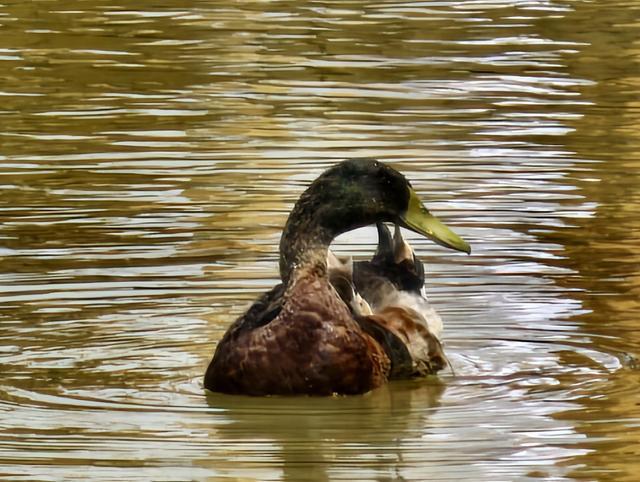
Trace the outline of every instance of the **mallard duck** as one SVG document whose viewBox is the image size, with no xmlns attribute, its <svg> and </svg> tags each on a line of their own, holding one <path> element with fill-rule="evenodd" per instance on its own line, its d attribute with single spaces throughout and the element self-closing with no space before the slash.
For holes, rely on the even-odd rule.
<svg viewBox="0 0 640 482">
<path fill-rule="evenodd" d="M 423 205 L 405 177 L 394 169 L 374 159 L 350 159 L 337 164 L 325 171 L 305 191 L 295 205 L 285 225 L 281 239 L 279 265 L 282 282 L 259 298 L 249 309 L 232 324 L 218 344 L 205 375 L 204 387 L 213 391 L 254 395 L 281 394 L 300 394 L 319 395 L 364 393 L 385 383 L 392 374 L 391 359 L 380 339 L 388 335 L 367 323 L 361 324 L 330 283 L 327 271 L 328 248 L 333 239 L 341 233 L 379 222 L 393 222 L 425 236 L 446 247 L 469 253 L 470 246 L 431 214 Z"/>
</svg>

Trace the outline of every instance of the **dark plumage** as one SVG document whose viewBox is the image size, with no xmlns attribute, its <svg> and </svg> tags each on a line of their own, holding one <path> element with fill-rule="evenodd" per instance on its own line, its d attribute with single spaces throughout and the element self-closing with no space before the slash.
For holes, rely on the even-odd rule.
<svg viewBox="0 0 640 482">
<path fill-rule="evenodd" d="M 389 292 L 402 291 L 418 293 L 423 289 L 425 278 L 424 268 L 422 263 L 415 255 L 410 247 L 402 238 L 397 228 L 395 238 L 392 238 L 390 231 L 383 223 L 377 222 L 377 228 L 379 241 L 376 252 L 370 261 L 360 261 L 353 264 L 353 278 L 356 289 L 370 305 L 379 305 L 383 302 L 382 297 L 386 297 Z"/>
<path fill-rule="evenodd" d="M 216 391 L 254 395 L 279 394 L 308 394 L 315 395 L 363 393 L 384 383 L 395 372 L 389 350 L 403 350 L 401 337 L 353 314 L 330 283 L 327 273 L 327 250 L 332 240 L 341 233 L 380 221 L 400 223 L 447 246 L 468 252 L 468 245 L 431 216 L 421 204 L 411 186 L 399 172 L 373 159 L 351 159 L 338 164 L 327 170 L 308 187 L 294 207 L 285 226 L 280 245 L 280 272 L 283 282 L 259 298 L 246 313 L 233 323 L 219 343 L 205 375 L 205 388 Z"/>
<path fill-rule="evenodd" d="M 376 252 L 371 261 L 361 261 L 354 263 L 352 268 L 353 292 L 362 296 L 373 312 L 369 319 L 395 335 L 403 344 L 409 354 L 411 360 L 408 366 L 404 353 L 396 364 L 404 366 L 403 370 L 395 373 L 392 377 L 420 376 L 435 373 L 445 367 L 447 362 L 439 337 L 442 329 L 442 323 L 438 314 L 429 304 L 424 294 L 425 277 L 423 264 L 416 256 L 412 248 L 403 238 L 397 224 L 393 238 L 384 223 L 377 223 L 378 236 L 379 240 Z"/>
</svg>

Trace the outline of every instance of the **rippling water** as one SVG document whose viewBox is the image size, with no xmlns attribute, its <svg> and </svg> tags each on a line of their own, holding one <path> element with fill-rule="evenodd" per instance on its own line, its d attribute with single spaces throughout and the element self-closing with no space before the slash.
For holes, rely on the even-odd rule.
<svg viewBox="0 0 640 482">
<path fill-rule="evenodd" d="M 524 480 L 637 480 L 640 431 L 639 361 L 640 343 L 640 178 L 640 2 L 629 1 L 303 2 L 176 2 L 62 1 L 3 2 L 0 6 L 0 326 L 0 476 L 10 480 Z M 429 272 L 428 291 L 445 321 L 445 343 L 455 371 L 433 379 L 395 383 L 362 397 L 261 399 L 205 394 L 200 379 L 222 332 L 257 294 L 276 283 L 277 243 L 287 213 L 304 187 L 332 162 L 354 156 L 376 156 L 404 171 L 429 206 L 474 245 L 469 258 L 410 235 Z M 338 238 L 336 251 L 364 258 L 373 252 L 376 233 L 367 227 Z"/>
</svg>

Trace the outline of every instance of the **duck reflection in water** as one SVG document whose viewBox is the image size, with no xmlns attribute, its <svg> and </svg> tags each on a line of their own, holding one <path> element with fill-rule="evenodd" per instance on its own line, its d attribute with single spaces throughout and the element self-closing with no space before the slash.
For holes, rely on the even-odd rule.
<svg viewBox="0 0 640 482">
<path fill-rule="evenodd" d="M 333 286 L 328 265 L 329 247 L 333 239 L 341 233 L 376 223 L 390 222 L 423 235 L 446 247 L 469 253 L 470 246 L 431 214 L 423 205 L 405 177 L 394 169 L 374 159 L 350 159 L 331 167 L 313 182 L 296 203 L 286 223 L 280 242 L 280 273 L 282 282 L 259 298 L 228 330 L 219 343 L 205 376 L 205 388 L 219 392 L 254 395 L 285 394 L 327 395 L 364 393 L 383 384 L 390 379 L 433 373 L 444 367 L 444 355 L 438 337 L 441 323 L 422 310 L 430 305 L 419 300 L 424 277 L 422 265 L 397 230 L 393 241 L 383 225 L 378 224 L 379 240 L 378 250 L 371 262 L 355 265 L 345 278 L 348 288 Z M 358 300 L 360 295 L 372 309 L 371 315 Z"/>
<path fill-rule="evenodd" d="M 218 441 L 197 463 L 203 466 L 213 465 L 221 477 L 247 475 L 247 480 L 326 481 L 347 478 L 347 473 L 357 480 L 363 479 L 363 469 L 368 471 L 370 480 L 404 480 L 401 475 L 405 469 L 415 470 L 415 461 L 411 459 L 412 448 L 425 443 L 424 437 L 440 405 L 447 386 L 435 376 L 428 380 L 405 380 L 385 385 L 363 396 L 341 397 L 252 397 L 207 393 L 206 399 L 215 416 L 207 418 L 203 425 L 209 432 L 209 439 Z M 354 463 L 354 449 L 357 445 L 359 461 L 365 459 L 366 463 Z M 420 459 L 424 462 L 426 457 L 420 453 Z"/>
</svg>

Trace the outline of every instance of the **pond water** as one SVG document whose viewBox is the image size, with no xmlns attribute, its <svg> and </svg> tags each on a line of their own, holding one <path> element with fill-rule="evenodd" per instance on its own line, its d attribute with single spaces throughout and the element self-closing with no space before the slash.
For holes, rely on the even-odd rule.
<svg viewBox="0 0 640 482">
<path fill-rule="evenodd" d="M 219 480 L 637 480 L 640 463 L 640 249 L 640 1 L 521 0 L 396 2 L 195 1 L 8 1 L 0 5 L 0 316 L 0 477 L 4 480 L 198 481 Z M 446 348 L 455 370 L 431 379 L 394 383 L 363 396 L 326 398 L 253 398 L 204 393 L 201 377 L 223 331 L 259 293 L 277 283 L 278 238 L 289 210 L 306 185 L 334 161 L 361 156 L 375 156 L 404 172 L 428 206 L 474 246 L 472 256 L 451 252 L 409 233 L 408 238 L 427 265 L 429 295 L 444 319 Z M 335 249 L 364 260 L 376 247 L 375 229 L 365 228 L 339 237 Z"/>
</svg>

